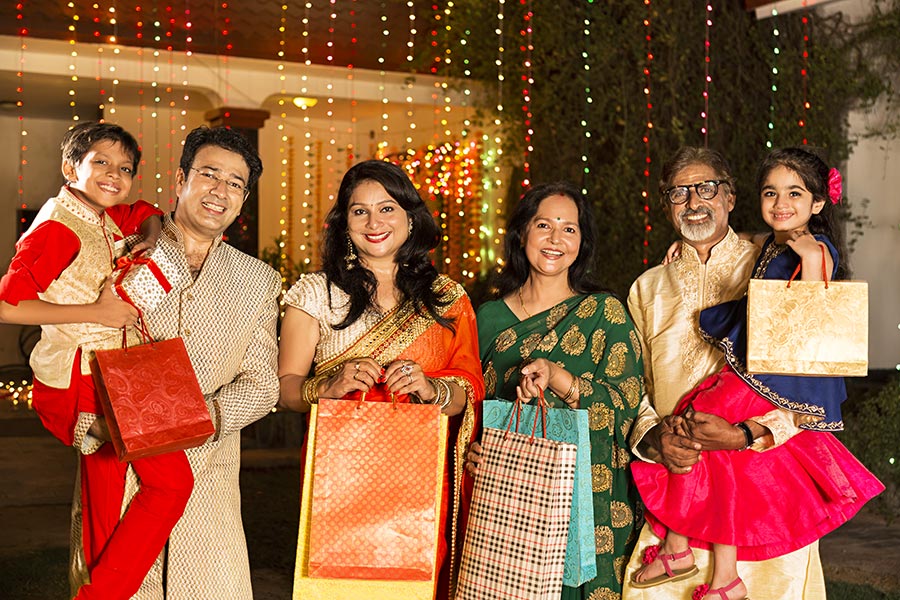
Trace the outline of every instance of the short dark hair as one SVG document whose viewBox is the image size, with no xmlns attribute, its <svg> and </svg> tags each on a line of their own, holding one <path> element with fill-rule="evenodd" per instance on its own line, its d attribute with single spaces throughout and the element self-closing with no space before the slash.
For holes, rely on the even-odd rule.
<svg viewBox="0 0 900 600">
<path fill-rule="evenodd" d="M 179 166 L 186 177 L 193 164 L 196 154 L 202 148 L 208 146 L 216 146 L 238 154 L 242 157 L 249 170 L 249 178 L 246 186 L 248 190 L 256 184 L 263 170 L 262 162 L 257 151 L 245 136 L 234 130 L 227 127 L 220 127 L 210 128 L 206 126 L 200 126 L 191 131 L 185 140 Z"/>
<path fill-rule="evenodd" d="M 132 160 L 135 174 L 139 165 L 141 157 L 141 150 L 135 138 L 121 126 L 103 122 L 81 122 L 70 129 L 65 135 L 61 144 L 62 158 L 66 163 L 77 166 L 96 143 L 103 141 L 108 141 L 120 144 Z"/>
<path fill-rule="evenodd" d="M 726 159 L 720 152 L 708 148 L 688 146 L 682 146 L 675 153 L 663 166 L 659 183 L 660 200 L 664 208 L 668 208 L 669 204 L 663 193 L 674 185 L 673 181 L 676 175 L 683 169 L 694 164 L 702 164 L 708 166 L 714 170 L 718 179 L 723 180 L 728 184 L 732 194 L 736 196 L 735 177 Z"/>
<path fill-rule="evenodd" d="M 537 213 L 540 203 L 548 197 L 559 195 L 569 198 L 575 203 L 578 213 L 578 224 L 581 234 L 581 239 L 578 254 L 568 271 L 568 283 L 576 293 L 590 293 L 604 291 L 591 277 L 591 268 L 598 237 L 596 224 L 591 204 L 578 188 L 567 182 L 557 182 L 534 186 L 524 194 L 509 217 L 504 243 L 506 263 L 497 278 L 495 285 L 497 297 L 502 298 L 520 288 L 527 280 L 530 273 L 530 264 L 525 253 L 524 244 L 527 227 Z"/>
</svg>

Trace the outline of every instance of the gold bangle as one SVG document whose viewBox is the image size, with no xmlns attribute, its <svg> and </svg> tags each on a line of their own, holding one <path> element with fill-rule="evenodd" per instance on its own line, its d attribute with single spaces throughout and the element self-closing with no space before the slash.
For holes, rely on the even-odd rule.
<svg viewBox="0 0 900 600">
<path fill-rule="evenodd" d="M 326 378 L 325 374 L 321 374 L 309 377 L 304 381 L 301 391 L 303 399 L 311 406 L 318 403 L 318 384 Z"/>
<path fill-rule="evenodd" d="M 562 399 L 564 403 L 568 404 L 569 399 L 572 397 L 576 390 L 578 385 L 578 376 L 573 376 L 572 382 L 569 389 L 565 395 Z"/>
</svg>

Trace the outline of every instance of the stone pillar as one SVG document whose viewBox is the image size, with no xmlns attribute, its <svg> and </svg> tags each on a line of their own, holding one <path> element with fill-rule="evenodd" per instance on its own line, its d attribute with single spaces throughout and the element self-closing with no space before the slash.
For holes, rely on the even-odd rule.
<svg viewBox="0 0 900 600">
<path fill-rule="evenodd" d="M 255 149 L 259 152 L 259 137 L 258 133 L 271 114 L 266 110 L 226 107 L 220 107 L 206 112 L 205 117 L 211 127 L 224 126 L 239 132 L 247 138 Z M 248 254 L 257 258 L 259 251 L 258 230 L 259 208 L 259 188 L 257 184 L 252 188 L 239 216 L 226 231 L 224 235 L 228 243 Z"/>
</svg>

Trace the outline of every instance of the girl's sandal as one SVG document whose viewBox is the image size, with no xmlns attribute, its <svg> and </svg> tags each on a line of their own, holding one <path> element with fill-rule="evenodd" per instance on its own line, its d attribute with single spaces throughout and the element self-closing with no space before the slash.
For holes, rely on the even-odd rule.
<svg viewBox="0 0 900 600">
<path fill-rule="evenodd" d="M 726 593 L 741 583 L 741 578 L 739 577 L 725 587 L 713 589 L 710 588 L 709 584 L 703 584 L 695 588 L 691 597 L 691 600 L 703 600 L 704 597 L 710 594 L 718 594 L 722 600 L 728 600 Z M 748 596 L 742 600 L 750 600 Z"/>
<path fill-rule="evenodd" d="M 661 544 L 660 545 L 650 546 L 645 549 L 642 561 L 643 565 L 648 565 L 658 558 L 662 563 L 666 572 L 656 577 L 641 581 L 635 580 L 636 574 L 631 577 L 631 587 L 638 589 L 650 588 L 665 583 L 679 581 L 693 576 L 699 572 L 698 568 L 694 564 L 687 568 L 679 569 L 673 569 L 669 566 L 670 561 L 674 561 L 689 556 L 692 552 L 690 548 L 678 553 L 672 554 L 660 554 Z"/>
</svg>

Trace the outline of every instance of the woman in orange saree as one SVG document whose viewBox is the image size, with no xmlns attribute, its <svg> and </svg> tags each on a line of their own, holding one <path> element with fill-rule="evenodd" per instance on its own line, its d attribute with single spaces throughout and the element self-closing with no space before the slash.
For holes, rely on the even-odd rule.
<svg viewBox="0 0 900 600">
<path fill-rule="evenodd" d="M 284 297 L 286 307 L 281 332 L 279 370 L 281 385 L 280 407 L 305 412 L 320 398 L 357 398 L 365 392 L 368 399 L 386 399 L 391 395 L 399 402 L 438 403 L 443 413 L 452 418 L 445 486 L 452 492 L 444 495 L 438 558 L 441 569 L 438 589 L 449 590 L 450 572 L 456 561 L 445 560 L 449 550 L 461 547 L 454 534 L 462 530 L 472 481 L 462 468 L 465 450 L 474 433 L 477 405 L 484 396 L 474 311 L 461 285 L 437 273 L 428 254 L 438 242 L 439 229 L 407 176 L 399 167 L 383 161 L 366 161 L 351 168 L 343 178 L 336 203 L 326 218 L 323 271 L 303 276 Z"/>
</svg>

